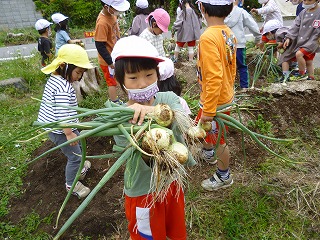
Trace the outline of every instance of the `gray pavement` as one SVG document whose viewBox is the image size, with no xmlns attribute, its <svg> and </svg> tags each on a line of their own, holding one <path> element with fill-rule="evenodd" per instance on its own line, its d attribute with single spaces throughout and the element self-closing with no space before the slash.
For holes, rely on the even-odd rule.
<svg viewBox="0 0 320 240">
<path fill-rule="evenodd" d="M 33 27 L 37 19 L 43 18 L 42 17 L 41 13 L 37 12 L 35 9 L 35 5 L 33 1 L 31 0 L 1 0 L 0 3 L 0 29 L 5 29 L 3 30 L 11 29 L 29 27 Z"/>
</svg>

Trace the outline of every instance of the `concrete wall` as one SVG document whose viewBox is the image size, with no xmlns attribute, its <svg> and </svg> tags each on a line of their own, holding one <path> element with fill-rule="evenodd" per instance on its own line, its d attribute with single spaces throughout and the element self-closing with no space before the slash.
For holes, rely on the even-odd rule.
<svg viewBox="0 0 320 240">
<path fill-rule="evenodd" d="M 41 13 L 35 11 L 35 3 L 31 0 L 0 0 L 0 29 L 3 30 L 19 28 L 30 27 L 34 27 L 35 22 L 42 17 Z"/>
</svg>

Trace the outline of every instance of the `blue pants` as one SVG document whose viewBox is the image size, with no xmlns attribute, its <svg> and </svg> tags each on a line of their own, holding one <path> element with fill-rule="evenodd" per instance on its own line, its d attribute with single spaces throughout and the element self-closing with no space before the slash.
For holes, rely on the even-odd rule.
<svg viewBox="0 0 320 240">
<path fill-rule="evenodd" d="M 63 154 L 67 157 L 67 164 L 65 169 L 65 173 L 66 181 L 67 185 L 71 186 L 75 178 L 77 172 L 79 168 L 81 161 L 81 157 L 77 155 L 81 155 L 81 148 L 79 144 L 78 144 L 74 146 L 67 145 L 60 148 Z M 56 145 L 59 145 L 67 141 L 66 136 L 67 135 L 63 134 L 49 133 L 49 137 L 52 142 Z M 79 136 L 79 131 L 77 130 L 73 132 Z"/>
<path fill-rule="evenodd" d="M 249 83 L 248 80 L 248 68 L 246 64 L 246 48 L 237 48 L 236 57 L 237 70 L 238 70 L 240 78 L 240 87 L 243 88 L 248 88 Z"/>
</svg>

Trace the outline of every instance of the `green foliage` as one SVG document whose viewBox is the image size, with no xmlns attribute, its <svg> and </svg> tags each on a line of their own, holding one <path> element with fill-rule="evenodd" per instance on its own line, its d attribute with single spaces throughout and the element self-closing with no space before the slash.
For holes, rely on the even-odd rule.
<svg viewBox="0 0 320 240">
<path fill-rule="evenodd" d="M 15 225 L 11 223 L 1 222 L 0 225 L 0 235 L 2 239 L 15 239 L 38 240 L 42 240 L 51 239 L 49 235 L 41 231 L 37 233 L 37 230 L 40 224 L 50 224 L 52 221 L 52 214 L 42 219 L 41 218 L 37 213 L 33 211 L 32 213 L 31 213 L 23 219 L 16 225 Z"/>
<path fill-rule="evenodd" d="M 272 135 L 271 131 L 273 126 L 271 122 L 264 120 L 263 115 L 261 114 L 259 114 L 256 121 L 250 120 L 248 123 L 248 127 L 252 129 L 257 130 L 262 134 L 267 135 Z"/>
<path fill-rule="evenodd" d="M 6 79 L 19 77 L 24 79 L 26 82 L 26 89 L 31 92 L 44 85 L 47 76 L 40 71 L 41 66 L 40 61 L 41 58 L 39 53 L 36 52 L 34 57 L 28 58 L 19 57 L 20 55 L 18 51 L 16 54 L 17 59 L 8 61 L 0 61 L 0 67 L 3 71 L 0 71 L 0 81 Z M 0 88 L 0 92 L 4 92 L 8 94 L 15 95 L 17 96 L 21 94 L 25 94 L 24 89 L 21 93 L 21 90 L 14 88 Z"/>
<path fill-rule="evenodd" d="M 34 0 L 37 10 L 40 10 L 45 18 L 51 21 L 51 15 L 56 12 L 59 12 L 69 17 L 70 21 L 70 26 L 74 26 L 93 29 L 95 25 L 96 19 L 98 15 L 101 10 L 102 6 L 99 1 L 95 0 Z"/>
<path fill-rule="evenodd" d="M 37 32 L 34 27 L 27 27 L 25 28 L 17 29 L 13 29 L 7 30 L 9 29 L 4 29 L 1 31 L 0 32 L 0 47 L 11 45 L 15 45 L 32 43 L 36 42 L 39 36 L 38 30 Z M 17 33 L 21 33 L 24 35 L 12 37 L 10 33 L 17 34 Z"/>
</svg>

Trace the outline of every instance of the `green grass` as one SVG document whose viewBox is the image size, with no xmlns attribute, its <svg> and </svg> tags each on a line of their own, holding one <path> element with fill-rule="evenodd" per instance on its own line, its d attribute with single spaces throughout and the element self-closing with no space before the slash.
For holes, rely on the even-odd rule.
<svg viewBox="0 0 320 240">
<path fill-rule="evenodd" d="M 317 233 L 316 231 L 305 232 L 305 228 L 312 223 L 311 219 L 304 218 L 298 215 L 293 211 L 289 211 L 285 201 L 274 193 L 278 191 L 278 188 L 253 183 L 246 186 L 236 185 L 231 189 L 226 191 L 224 198 L 216 198 L 214 194 L 200 193 L 196 186 L 187 191 L 186 196 L 187 207 L 186 205 L 187 220 L 189 229 L 189 239 L 251 239 L 253 240 L 258 239 L 316 239 Z"/>
</svg>

